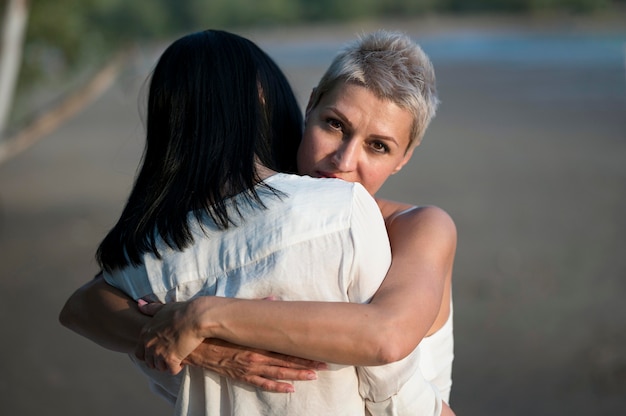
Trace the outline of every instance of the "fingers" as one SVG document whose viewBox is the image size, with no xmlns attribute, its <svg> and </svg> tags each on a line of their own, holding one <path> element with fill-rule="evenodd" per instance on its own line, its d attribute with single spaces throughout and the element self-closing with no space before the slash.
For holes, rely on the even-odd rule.
<svg viewBox="0 0 626 416">
<path fill-rule="evenodd" d="M 137 346 L 134 353 L 136 358 L 144 362 L 148 368 L 164 372 L 168 372 L 173 375 L 179 374 L 183 367 L 181 361 L 170 355 L 164 354 L 162 350 L 159 349 L 155 338 L 151 337 L 149 330 L 144 329 L 144 330 L 140 336 L 140 341 Z"/>
<path fill-rule="evenodd" d="M 297 369 L 305 369 L 324 370 L 328 369 L 328 365 L 326 363 L 282 354 L 278 353 L 268 353 L 265 362 L 265 364 L 274 366 L 290 368 Z"/>
<path fill-rule="evenodd" d="M 268 392 L 285 393 L 291 393 L 295 392 L 295 387 L 291 384 L 287 382 L 278 380 L 303 381 L 317 380 L 317 375 L 314 371 L 308 370 L 297 370 L 285 368 L 279 369 L 273 368 L 264 373 L 264 376 L 249 376 L 241 377 L 241 381 L 244 382 Z"/>
<path fill-rule="evenodd" d="M 288 383 L 269 379 L 258 376 L 252 376 L 243 378 L 244 382 L 260 389 L 268 392 L 283 393 L 292 393 L 296 391 L 293 385 Z"/>
<path fill-rule="evenodd" d="M 162 361 L 162 364 L 163 370 L 160 371 L 166 371 L 170 373 L 172 375 L 177 375 L 183 368 L 183 366 L 179 360 L 170 360 L 166 361 Z"/>
<path fill-rule="evenodd" d="M 317 379 L 317 374 L 315 371 L 308 369 L 297 369 L 281 367 L 269 366 L 263 369 L 262 375 L 265 377 L 278 380 L 306 381 L 315 380 Z"/>
<path fill-rule="evenodd" d="M 144 314 L 149 316 L 153 316 L 157 313 L 163 308 L 164 304 L 158 303 L 149 303 L 145 301 L 141 298 L 138 302 L 138 307 L 140 311 Z"/>
<path fill-rule="evenodd" d="M 136 348 L 135 354 L 136 358 L 144 362 L 148 368 L 157 370 L 163 372 L 167 372 L 173 375 L 177 375 L 183 368 L 183 364 L 179 360 L 172 358 L 166 358 L 161 355 L 154 353 L 151 348 L 148 347 L 144 348 L 141 344 Z"/>
</svg>

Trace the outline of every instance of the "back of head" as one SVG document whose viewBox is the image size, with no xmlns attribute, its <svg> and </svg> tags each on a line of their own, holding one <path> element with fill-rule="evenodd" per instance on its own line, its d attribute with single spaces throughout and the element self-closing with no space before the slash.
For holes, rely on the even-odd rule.
<svg viewBox="0 0 626 416">
<path fill-rule="evenodd" d="M 153 158 L 158 160 L 173 158 L 178 161 L 193 162 L 200 158 L 197 168 L 210 164 L 209 172 L 230 178 L 242 166 L 251 166 L 255 155 L 260 158 L 261 163 L 272 169 L 285 170 L 292 167 L 301 129 L 301 116 L 296 100 L 284 75 L 271 58 L 250 40 L 224 31 L 209 30 L 184 36 L 168 47 L 159 60 L 152 76 L 148 100 L 147 145 L 145 159 Z M 283 149 L 292 150 L 291 155 Z"/>
<path fill-rule="evenodd" d="M 346 46 L 334 59 L 313 93 L 310 106 L 316 106 L 323 94 L 344 83 L 353 83 L 364 87 L 381 99 L 388 100 L 409 111 L 413 116 L 414 120 L 409 148 L 418 145 L 436 112 L 439 101 L 437 95 L 435 73 L 431 62 L 428 57 L 418 45 L 403 33 L 380 30 L 363 36 Z"/>
<path fill-rule="evenodd" d="M 171 44 L 162 54 L 151 76 L 147 109 L 147 133 L 142 165 L 121 218 L 99 248 L 98 259 L 105 269 L 139 263 L 141 254 L 148 251 L 158 255 L 154 239 L 159 235 L 170 247 L 181 249 L 193 241 L 187 223 L 188 213 L 207 214 L 221 227 L 228 227 L 234 220 L 226 209 L 224 199 L 243 192 L 250 198 L 259 200 L 254 188 L 258 183 L 257 162 L 271 169 L 294 172 L 297 148 L 301 137 L 302 117 L 298 104 L 285 76 L 269 56 L 248 39 L 223 31 L 209 30 L 184 36 Z"/>
</svg>

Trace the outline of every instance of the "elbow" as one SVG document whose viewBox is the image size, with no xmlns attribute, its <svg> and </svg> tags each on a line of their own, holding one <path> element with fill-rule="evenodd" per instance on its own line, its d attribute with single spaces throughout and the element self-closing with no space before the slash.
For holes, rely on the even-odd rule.
<svg viewBox="0 0 626 416">
<path fill-rule="evenodd" d="M 71 300 L 68 300 L 60 312 L 58 318 L 60 324 L 65 327 L 71 329 L 75 326 L 76 318 L 73 312 L 70 304 Z"/>
<path fill-rule="evenodd" d="M 361 328 L 360 338 L 363 348 L 367 353 L 370 363 L 363 365 L 374 366 L 390 364 L 399 361 L 403 359 L 413 352 L 421 339 L 416 339 L 416 332 L 411 321 L 402 318 L 402 316 L 386 308 L 377 313 L 370 314 L 367 319 L 368 325 Z"/>
<path fill-rule="evenodd" d="M 397 329 L 395 330 L 391 328 L 390 329 L 379 332 L 373 340 L 372 346 L 375 363 L 372 365 L 384 365 L 399 361 L 405 358 L 414 350 L 416 346 L 411 344 Z"/>
<path fill-rule="evenodd" d="M 67 309 L 67 303 L 63 308 L 59 314 L 58 319 L 59 323 L 63 326 L 66 327 L 70 327 L 72 320 L 72 319 L 71 315 Z"/>
<path fill-rule="evenodd" d="M 59 323 L 63 326 L 71 330 L 76 331 L 80 324 L 82 314 L 79 312 L 80 308 L 80 299 L 79 292 L 80 294 L 80 290 L 71 295 L 69 299 L 66 302 L 59 314 L 58 319 Z"/>
</svg>

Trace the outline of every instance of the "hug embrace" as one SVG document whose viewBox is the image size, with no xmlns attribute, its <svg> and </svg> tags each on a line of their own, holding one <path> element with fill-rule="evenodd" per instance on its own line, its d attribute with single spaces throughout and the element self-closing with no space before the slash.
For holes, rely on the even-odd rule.
<svg viewBox="0 0 626 416">
<path fill-rule="evenodd" d="M 109 349 L 130 354 L 136 366 L 147 374 L 153 390 L 172 404 L 176 415 L 454 415 L 448 404 L 452 380 L 453 345 L 451 280 L 457 239 L 455 224 L 446 212 L 435 206 L 418 206 L 374 197 L 385 181 L 410 161 L 438 107 L 434 70 L 427 56 L 406 34 L 378 30 L 349 44 L 337 55 L 313 91 L 303 117 L 285 75 L 265 52 L 243 37 L 223 31 L 209 30 L 181 37 L 164 51 L 151 75 L 147 111 L 146 145 L 138 174 L 120 218 L 101 243 L 96 254 L 102 271 L 69 298 L 60 315 L 61 324 Z"/>
</svg>

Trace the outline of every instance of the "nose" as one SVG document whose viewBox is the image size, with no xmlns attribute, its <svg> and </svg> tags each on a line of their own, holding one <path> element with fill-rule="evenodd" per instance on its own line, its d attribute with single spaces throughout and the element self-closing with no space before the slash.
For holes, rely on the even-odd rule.
<svg viewBox="0 0 626 416">
<path fill-rule="evenodd" d="M 354 140 L 349 140 L 343 142 L 333 155 L 332 160 L 337 169 L 342 172 L 348 172 L 353 171 L 356 169 L 359 153 L 359 148 L 358 143 Z"/>
</svg>

